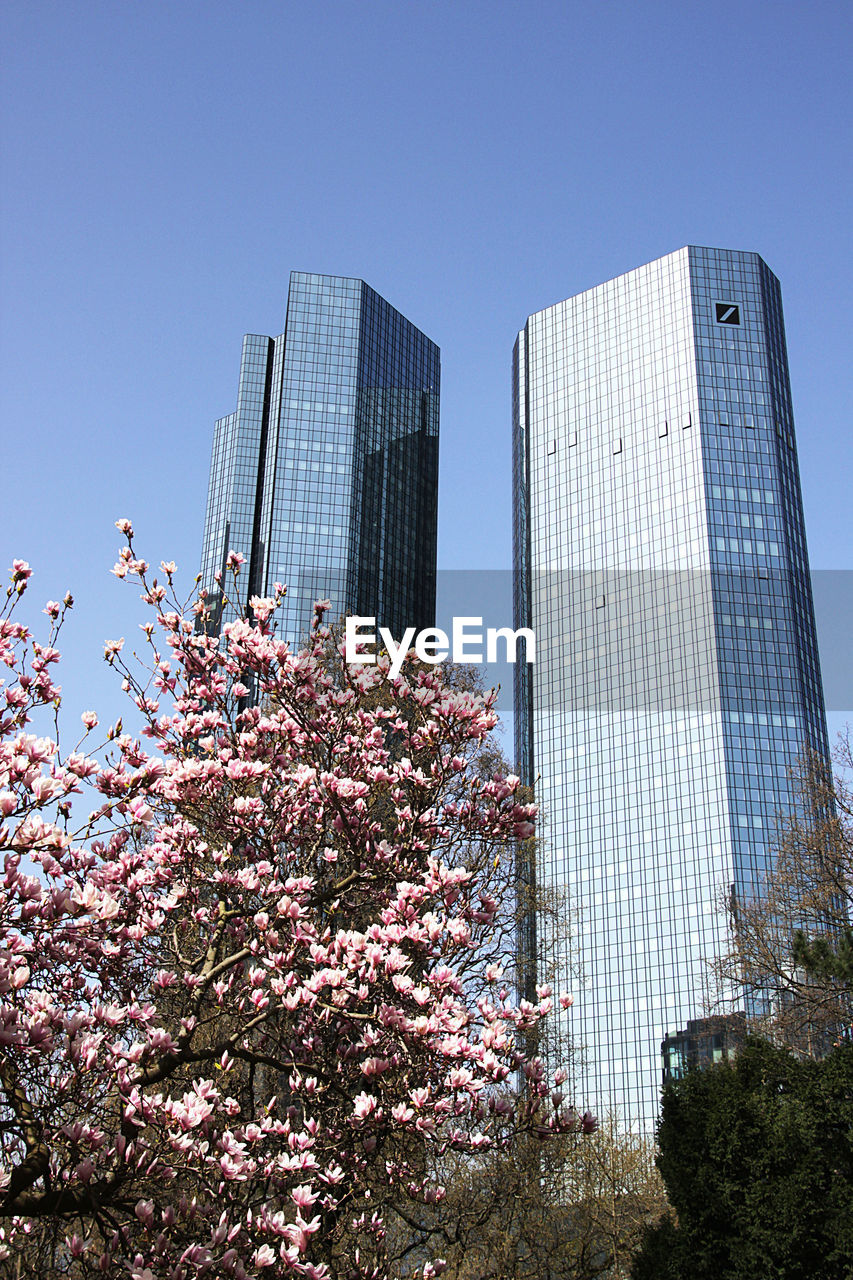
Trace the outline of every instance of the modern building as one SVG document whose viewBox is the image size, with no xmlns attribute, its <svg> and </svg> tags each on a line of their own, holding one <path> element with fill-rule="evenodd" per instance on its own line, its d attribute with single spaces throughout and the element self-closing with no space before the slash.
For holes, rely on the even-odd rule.
<svg viewBox="0 0 853 1280">
<path fill-rule="evenodd" d="M 515 347 L 514 464 L 515 623 L 536 631 L 536 663 L 516 670 L 516 739 L 524 778 L 533 784 L 544 815 L 536 865 L 537 887 L 558 909 L 528 921 L 527 946 L 560 993 L 576 994 L 565 1034 L 577 1045 L 576 1102 L 600 1111 L 617 1106 L 629 1121 L 650 1125 L 657 1116 L 660 1042 L 703 1016 L 708 960 L 728 945 L 722 897 L 759 892 L 779 813 L 793 802 L 788 772 L 807 747 L 828 751 L 813 614 L 779 284 L 758 254 L 690 246 L 530 316 Z"/>
<path fill-rule="evenodd" d="M 688 1021 L 686 1028 L 667 1035 L 661 1045 L 661 1086 L 681 1079 L 691 1070 L 721 1063 L 734 1057 L 743 1043 L 747 1032 L 747 1023 L 744 1014 L 729 1014 L 718 1017 L 712 1017 Z"/>
<path fill-rule="evenodd" d="M 210 626 L 217 630 L 255 595 L 271 595 L 276 581 L 289 587 L 277 625 L 284 638 L 297 645 L 309 629 L 315 600 L 330 599 L 332 621 L 348 611 L 375 617 L 397 635 L 407 626 L 434 626 L 437 518 L 440 351 L 423 333 L 359 279 L 295 272 L 291 273 L 284 332 L 276 338 L 251 334 L 244 337 L 236 410 L 215 424 L 201 570 L 201 583 L 210 593 Z M 224 603 L 215 578 L 231 549 L 244 555 L 240 602 Z"/>
</svg>

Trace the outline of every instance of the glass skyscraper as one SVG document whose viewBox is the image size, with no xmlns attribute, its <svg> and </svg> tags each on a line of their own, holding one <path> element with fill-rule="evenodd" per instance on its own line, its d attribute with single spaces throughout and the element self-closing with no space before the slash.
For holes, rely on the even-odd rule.
<svg viewBox="0 0 853 1280">
<path fill-rule="evenodd" d="M 772 847 L 776 817 L 793 803 L 789 769 L 808 748 L 828 752 L 778 281 L 756 253 L 688 247 L 530 316 L 515 346 L 514 385 L 515 624 L 536 631 L 536 664 L 516 669 L 516 738 L 524 779 L 533 785 L 544 815 L 535 869 L 539 891 L 567 904 L 568 941 L 547 913 L 528 921 L 527 944 L 543 972 L 553 966 L 556 991 L 576 994 L 565 1035 L 578 1046 L 574 1101 L 601 1111 L 618 1107 L 627 1121 L 650 1125 L 657 1114 L 660 1041 L 702 1016 L 707 960 L 728 947 L 723 895 L 756 893 Z"/>
<path fill-rule="evenodd" d="M 215 423 L 201 570 L 202 585 L 210 594 L 210 625 L 214 630 L 236 615 L 234 604 L 224 604 L 215 579 L 231 549 L 246 557 L 240 576 L 243 609 L 252 595 L 272 595 L 274 582 L 287 583 L 288 591 L 278 622 L 280 635 L 296 645 L 309 629 L 315 599 L 330 599 L 332 622 L 348 611 L 375 617 L 399 636 L 406 626 L 434 625 L 437 516 L 440 351 L 427 337 L 361 280 L 297 272 L 291 273 L 284 332 L 276 338 L 251 334 L 244 337 L 236 411 Z"/>
</svg>

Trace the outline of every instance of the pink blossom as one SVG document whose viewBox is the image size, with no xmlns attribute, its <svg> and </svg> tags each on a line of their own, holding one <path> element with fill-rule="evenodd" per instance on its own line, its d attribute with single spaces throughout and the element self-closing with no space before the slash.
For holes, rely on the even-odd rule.
<svg viewBox="0 0 853 1280">
<path fill-rule="evenodd" d="M 354 1100 L 353 1111 L 353 1117 L 357 1120 L 363 1120 L 376 1110 L 377 1103 L 374 1097 L 362 1091 Z"/>
<path fill-rule="evenodd" d="M 88 1247 L 88 1242 L 75 1233 L 72 1237 L 66 1237 L 66 1244 L 72 1257 L 77 1258 L 81 1258 Z"/>
<path fill-rule="evenodd" d="M 146 1225 L 151 1225 L 154 1218 L 154 1208 L 152 1200 L 139 1200 L 135 1207 L 135 1213 L 137 1218 Z"/>
<path fill-rule="evenodd" d="M 276 607 L 276 600 L 271 597 L 265 597 L 251 596 L 249 602 L 250 608 L 258 620 L 262 622 L 267 620 L 270 615 Z"/>
<path fill-rule="evenodd" d="M 336 1273 L 363 1274 L 356 1251 L 366 1231 L 381 1242 L 388 1198 L 438 1204 L 445 1191 L 431 1174 L 445 1151 L 478 1152 L 524 1128 L 539 1135 L 590 1132 L 595 1118 L 564 1110 L 557 1076 L 552 1096 L 541 1062 L 526 1060 L 521 1045 L 547 1012 L 548 988 L 516 1007 L 500 987 L 501 969 L 479 951 L 513 907 L 494 892 L 511 842 L 534 828 L 535 809 L 519 802 L 516 776 L 479 778 L 469 763 L 495 722 L 493 696 L 455 692 L 437 669 L 405 669 L 389 683 L 387 657 L 370 673 L 346 667 L 323 620 L 329 602 L 319 602 L 308 645 L 293 653 L 268 623 L 284 589 L 249 601 L 256 618 L 230 622 L 217 637 L 197 625 L 206 601 L 164 609 L 164 587 L 145 581 L 150 673 L 119 662 L 123 641 L 105 646 L 143 728 L 139 739 L 113 724 L 103 758 L 30 733 L 32 717 L 62 701 L 52 675 L 59 654 L 6 615 L 0 623 L 0 657 L 8 673 L 0 722 L 0 839 L 6 854 L 0 886 L 0 1046 L 27 1064 L 27 1080 L 48 1082 L 28 1099 L 50 1163 L 80 1205 L 95 1186 L 120 1247 L 98 1232 L 100 1256 L 86 1254 L 87 1267 L 107 1276 L 292 1274 L 331 1280 L 320 1218 L 353 1213 L 356 1229 L 337 1240 Z M 9 1209 L 2 1241 L 26 1238 L 32 1199 L 53 1193 L 36 1182 Z M 30 1140 L 17 1107 L 7 1106 L 9 1152 L 25 1151 Z M 83 1207 L 61 1256 L 80 1258 L 89 1247 Z M 128 544 L 118 552 L 117 574 L 144 578 L 148 566 Z M 498 1091 L 517 1070 L 525 1073 L 530 1107 Z M 85 779 L 98 801 L 92 814 L 74 812 L 75 796 Z M 226 563 L 236 573 L 244 558 L 233 551 Z M 95 712 L 83 713 L 85 730 L 98 726 Z M 280 1098 L 269 1096 L 270 1080 L 285 1085 Z M 30 566 L 15 562 L 21 590 Z M 379 1263 L 374 1280 L 390 1280 Z"/>
<path fill-rule="evenodd" d="M 131 816 L 134 822 L 141 825 L 149 826 L 154 820 L 154 813 L 150 806 L 146 803 L 142 797 L 134 797 L 129 804 L 129 808 Z"/>
<path fill-rule="evenodd" d="M 294 1203 L 301 1208 L 310 1208 L 316 1201 L 318 1197 L 318 1193 L 313 1191 L 310 1184 L 303 1184 L 294 1188 L 290 1194 Z"/>
</svg>

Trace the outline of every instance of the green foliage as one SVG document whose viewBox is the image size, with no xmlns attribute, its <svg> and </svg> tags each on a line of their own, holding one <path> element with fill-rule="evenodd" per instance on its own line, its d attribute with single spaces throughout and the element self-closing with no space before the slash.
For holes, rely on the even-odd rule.
<svg viewBox="0 0 853 1280">
<path fill-rule="evenodd" d="M 669 1219 L 649 1230 L 632 1272 L 634 1280 L 842 1280 L 853 1277 L 853 1044 L 838 1046 L 822 1061 L 802 1060 L 763 1041 L 749 1040 L 733 1062 L 693 1072 L 665 1088 L 658 1132 L 660 1170 L 677 1220 Z"/>
<path fill-rule="evenodd" d="M 819 937 L 809 941 L 801 930 L 794 935 L 793 954 L 795 962 L 802 965 L 807 972 L 818 978 L 835 980 L 853 988 L 853 930 L 847 928 L 838 940 L 837 945 L 833 947 L 828 939 Z"/>
</svg>

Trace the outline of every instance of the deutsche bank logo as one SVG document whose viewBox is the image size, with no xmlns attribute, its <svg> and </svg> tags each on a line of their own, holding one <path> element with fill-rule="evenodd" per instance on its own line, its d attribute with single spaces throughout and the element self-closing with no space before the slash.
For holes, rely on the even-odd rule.
<svg viewBox="0 0 853 1280">
<path fill-rule="evenodd" d="M 739 304 L 725 302 L 715 302 L 715 314 L 717 323 L 731 325 L 741 325 Z"/>
</svg>

